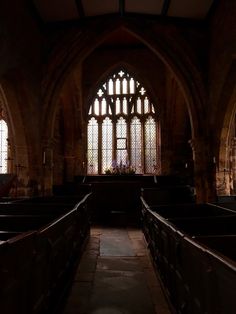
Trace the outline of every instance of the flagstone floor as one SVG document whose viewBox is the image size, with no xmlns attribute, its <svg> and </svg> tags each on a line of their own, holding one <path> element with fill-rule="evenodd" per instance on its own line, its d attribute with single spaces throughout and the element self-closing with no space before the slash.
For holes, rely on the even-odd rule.
<svg viewBox="0 0 236 314">
<path fill-rule="evenodd" d="M 162 291 L 160 283 L 154 271 L 146 245 L 142 231 L 138 228 L 134 227 L 113 227 L 93 226 L 91 229 L 91 236 L 88 244 L 80 262 L 62 314 L 166 314 L 170 314 L 168 304 Z"/>
</svg>

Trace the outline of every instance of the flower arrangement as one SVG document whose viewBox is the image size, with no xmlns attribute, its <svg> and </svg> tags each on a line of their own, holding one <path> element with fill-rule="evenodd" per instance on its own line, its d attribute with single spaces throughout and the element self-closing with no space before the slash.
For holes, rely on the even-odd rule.
<svg viewBox="0 0 236 314">
<path fill-rule="evenodd" d="M 111 167 L 105 170 L 105 174 L 110 175 L 126 175 L 135 174 L 136 171 L 135 168 L 130 165 L 129 161 L 128 161 L 125 163 L 124 164 L 121 160 L 119 164 L 116 160 L 114 160 Z"/>
</svg>

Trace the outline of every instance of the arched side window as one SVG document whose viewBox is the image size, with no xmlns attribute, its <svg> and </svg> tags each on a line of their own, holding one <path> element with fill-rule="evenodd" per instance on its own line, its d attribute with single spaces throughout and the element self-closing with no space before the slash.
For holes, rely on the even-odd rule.
<svg viewBox="0 0 236 314">
<path fill-rule="evenodd" d="M 89 109 L 87 129 L 87 174 L 103 174 L 114 169 L 115 166 L 135 170 L 135 173 L 142 174 L 155 174 L 160 167 L 160 152 L 157 150 L 160 148 L 159 137 L 160 130 L 158 113 L 156 112 L 155 107 L 144 87 L 123 68 L 108 77 L 106 81 L 101 84 Z"/>
<path fill-rule="evenodd" d="M 2 119 L 0 119 L 0 173 L 7 173 L 7 168 L 8 150 L 8 127 L 6 122 Z"/>
</svg>

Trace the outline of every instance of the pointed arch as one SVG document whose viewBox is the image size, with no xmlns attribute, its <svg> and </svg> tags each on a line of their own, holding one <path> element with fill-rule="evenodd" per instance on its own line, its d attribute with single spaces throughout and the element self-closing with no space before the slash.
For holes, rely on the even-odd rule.
<svg viewBox="0 0 236 314">
<path fill-rule="evenodd" d="M 130 21 L 124 21 L 113 19 L 112 21 L 109 19 L 103 19 L 101 23 L 96 24 L 96 33 L 92 32 L 94 25 L 92 22 L 85 30 L 79 32 L 74 30 L 67 33 L 58 46 L 53 50 L 47 72 L 48 76 L 44 78 L 43 86 L 44 86 L 43 96 L 44 108 L 44 118 L 45 124 L 44 129 L 46 133 L 45 137 L 51 137 L 53 133 L 55 115 L 57 111 L 58 99 L 59 93 L 63 85 L 66 78 L 78 63 L 83 61 L 89 54 L 115 32 L 119 29 L 123 29 L 132 35 L 149 48 L 165 65 L 175 77 L 183 93 L 188 109 L 190 118 L 192 133 L 192 137 L 198 137 L 203 135 L 202 130 L 206 133 L 207 125 L 203 125 L 205 120 L 203 118 L 205 110 L 206 93 L 201 72 L 196 66 L 195 57 L 193 52 L 180 34 L 176 34 L 175 28 L 169 25 L 170 31 L 167 36 L 163 36 L 162 31 L 154 28 L 153 31 L 147 32 L 143 24 L 139 25 Z M 150 23 L 147 28 L 150 29 Z"/>
<path fill-rule="evenodd" d="M 218 108 L 220 108 L 220 114 L 217 115 L 218 119 L 222 119 L 215 122 L 217 126 L 215 135 L 216 141 L 215 139 L 216 144 L 215 153 L 217 157 L 217 171 L 216 175 L 217 187 L 217 194 L 222 195 L 236 194 L 236 86 L 234 76 L 236 69 L 236 61 L 234 60 L 231 65 L 223 86 Z"/>
<path fill-rule="evenodd" d="M 26 138 L 24 130 L 25 130 L 20 111 L 16 95 L 15 95 L 13 87 L 9 80 L 2 79 L 0 83 L 0 104 L 3 109 L 4 117 L 5 122 L 6 120 L 8 131 L 8 158 L 7 156 L 8 162 L 8 172 L 17 173 L 16 165 L 24 165 L 24 169 L 29 169 L 28 159 L 27 146 Z"/>
<path fill-rule="evenodd" d="M 135 169 L 136 173 L 143 173 L 152 174 L 156 173 L 156 169 L 160 169 L 160 162 L 159 153 L 156 149 L 161 146 L 158 142 L 160 136 L 157 136 L 157 131 L 161 128 L 156 126 L 160 124 L 158 111 L 155 111 L 154 106 L 146 89 L 142 83 L 138 81 L 135 75 L 131 74 L 123 67 L 119 67 L 114 70 L 104 79 L 100 83 L 97 87 L 97 90 L 88 110 L 87 141 L 88 141 L 87 148 L 87 170 L 88 174 L 94 174 L 94 169 L 98 169 L 96 174 L 102 174 L 108 171 L 117 171 L 111 165 L 115 163 L 119 167 L 119 171 L 124 171 L 128 172 L 132 169 Z M 91 126 L 92 120 L 98 127 L 95 132 Z M 121 82 L 126 81 L 125 90 Z M 94 150 L 96 150 L 97 160 L 95 157 Z M 139 140 L 139 145 L 137 142 L 137 137 Z M 137 127 L 137 119 L 139 123 Z M 134 115 L 136 119 L 133 120 Z"/>
</svg>

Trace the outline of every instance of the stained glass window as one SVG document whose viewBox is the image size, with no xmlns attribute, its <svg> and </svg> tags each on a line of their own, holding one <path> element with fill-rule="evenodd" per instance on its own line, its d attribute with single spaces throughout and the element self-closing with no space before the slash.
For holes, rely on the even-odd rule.
<svg viewBox="0 0 236 314">
<path fill-rule="evenodd" d="M 0 153 L 1 151 L 0 158 L 0 173 L 7 173 L 7 166 L 8 148 L 8 140 L 7 142 L 8 136 L 8 129 L 7 124 L 2 118 L 0 121 Z"/>
<path fill-rule="evenodd" d="M 143 173 L 142 160 L 142 128 L 141 121 L 135 116 L 131 121 L 131 127 L 130 125 L 131 133 L 130 131 L 131 147 L 131 153 L 130 155 L 131 159 L 131 163 L 135 168 L 137 173 Z"/>
<path fill-rule="evenodd" d="M 118 162 L 119 163 L 125 164 L 127 160 L 127 124 L 124 118 L 122 117 L 120 117 L 116 124 L 116 137 L 117 141 L 116 150 L 116 159 Z"/>
<path fill-rule="evenodd" d="M 160 146 L 159 139 L 159 135 L 160 129 L 158 112 L 155 105 L 151 100 L 145 87 L 124 69 L 120 69 L 110 75 L 105 82 L 102 82 L 95 95 L 94 100 L 89 109 L 88 114 L 87 139 L 87 170 L 88 174 L 102 174 L 111 169 L 114 162 L 118 165 L 126 166 L 129 165 L 139 174 L 150 174 L 157 173 L 157 168 L 160 172 L 160 159 L 158 150 Z"/>
<path fill-rule="evenodd" d="M 155 120 L 150 115 L 145 122 L 145 133 L 144 131 L 145 139 L 145 172 L 148 173 L 153 173 L 156 167 L 157 162 L 156 155 L 156 149 L 157 151 L 156 142 L 156 125 Z"/>
<path fill-rule="evenodd" d="M 97 174 L 98 172 L 98 124 L 97 120 L 93 117 L 89 120 L 88 125 L 88 130 L 87 135 L 88 145 L 87 154 L 88 164 L 87 168 L 88 173 L 93 174 Z"/>
<path fill-rule="evenodd" d="M 108 117 L 104 119 L 102 125 L 102 173 L 104 173 L 107 168 L 109 168 L 112 163 L 112 156 L 113 140 L 112 142 L 113 136 L 112 138 L 113 132 L 113 127 L 111 119 L 109 119 Z"/>
</svg>

